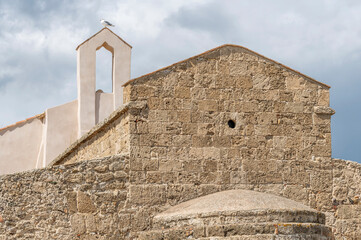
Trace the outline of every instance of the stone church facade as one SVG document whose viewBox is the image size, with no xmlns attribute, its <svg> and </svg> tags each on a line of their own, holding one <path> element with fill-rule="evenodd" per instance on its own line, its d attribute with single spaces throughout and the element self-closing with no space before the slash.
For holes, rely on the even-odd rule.
<svg viewBox="0 0 361 240">
<path fill-rule="evenodd" d="M 76 141 L 45 168 L 26 172 L 0 176 L 0 239 L 283 239 L 359 239 L 361 232 L 361 206 L 359 199 L 361 192 L 361 164 L 331 158 L 331 117 L 335 112 L 329 105 L 329 86 L 243 47 L 235 45 L 224 45 L 127 82 L 123 86 L 123 105 Z"/>
</svg>

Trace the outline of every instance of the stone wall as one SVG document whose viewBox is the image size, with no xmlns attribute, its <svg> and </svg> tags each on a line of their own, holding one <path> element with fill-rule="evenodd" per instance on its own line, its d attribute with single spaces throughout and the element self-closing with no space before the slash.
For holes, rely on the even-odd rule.
<svg viewBox="0 0 361 240">
<path fill-rule="evenodd" d="M 267 191 L 299 201 L 320 210 L 332 209 L 332 174 L 330 117 L 333 112 L 329 108 L 329 91 L 327 87 L 283 66 L 240 47 L 225 46 L 132 81 L 124 87 L 124 101 L 135 105 L 142 101 L 146 103 L 142 110 L 134 110 L 134 114 L 122 116 L 123 122 L 116 117 L 111 118 L 106 125 L 101 126 L 76 143 L 61 156 L 54 161 L 55 164 L 68 163 L 119 153 L 112 143 L 129 138 L 128 147 L 131 159 L 131 170 L 137 172 L 145 178 L 161 184 L 171 180 L 165 177 L 177 174 L 200 183 L 207 183 L 227 185 L 234 187 Z M 124 131 L 123 135 L 113 134 L 113 128 Z M 235 122 L 234 129 L 227 126 L 230 120 Z M 160 174 L 164 179 L 151 180 Z M 104 151 L 99 151 L 102 145 Z"/>
<path fill-rule="evenodd" d="M 0 176 L 0 240 L 23 239 L 135 239 L 154 228 L 154 216 L 170 207 L 189 200 L 215 192 L 239 187 L 240 186 L 220 183 L 202 182 L 192 176 L 194 172 L 184 175 L 177 172 L 156 174 L 150 171 L 142 172 L 130 170 L 131 163 L 128 155 L 116 155 L 108 158 L 85 161 L 21 173 Z M 360 216 L 361 205 L 351 205 L 346 203 L 337 208 L 335 215 L 335 232 L 340 239 L 357 239 L 360 233 Z M 271 234 L 273 230 L 271 224 L 268 230 Z M 191 232 L 196 229 L 184 229 Z"/>
<path fill-rule="evenodd" d="M 124 207 L 127 199 L 129 179 L 128 175 L 129 167 L 129 157 L 121 155 L 98 160 L 86 161 L 70 165 L 65 165 L 9 175 L 0 176 L 0 240 L 22 239 L 120 239 L 122 228 L 129 229 L 129 224 L 131 217 L 131 213 L 118 211 Z"/>
<path fill-rule="evenodd" d="M 116 112 L 102 124 L 98 125 L 87 135 L 74 144 L 63 154 L 56 159 L 53 164 L 67 164 L 77 162 L 74 166 L 82 166 L 89 163 L 81 161 L 119 153 L 129 153 L 129 175 L 127 179 L 127 194 L 124 208 L 117 207 L 112 219 L 125 217 L 121 231 L 116 233 L 112 229 L 107 235 L 98 231 L 87 232 L 108 238 L 112 236 L 138 236 L 139 232 L 152 228 L 152 216 L 170 206 L 201 196 L 220 191 L 231 189 L 246 189 L 268 192 L 298 201 L 319 210 L 326 212 L 328 225 L 336 226 L 335 230 L 339 233 L 346 229 L 353 234 L 359 230 L 353 230 L 355 221 L 359 221 L 358 217 L 347 217 L 343 212 L 354 209 L 358 211 L 358 205 L 342 204 L 335 207 L 333 197 L 336 202 L 359 191 L 360 179 L 353 176 L 359 168 L 350 163 L 331 160 L 331 142 L 330 119 L 334 112 L 329 107 L 329 95 L 328 88 L 280 65 L 241 48 L 227 46 L 207 53 L 134 80 L 126 85 L 124 90 L 126 106 Z M 87 219 L 80 213 L 80 220 L 73 221 L 73 231 L 81 237 L 86 236 L 82 224 L 79 231 L 77 221 L 81 224 Z M 114 143 L 124 142 L 121 152 L 115 149 Z M 84 176 L 94 169 L 82 169 Z M 235 127 L 231 128 L 228 124 L 229 120 L 234 121 Z M 72 193 L 73 200 L 83 193 Z M 100 193 L 107 184 L 104 183 L 99 189 Z M 103 217 L 98 211 L 91 214 Z M 348 184 L 345 196 L 344 182 Z M 99 160 L 96 164 L 102 167 L 103 163 Z M 102 145 L 104 150 L 98 151 Z M 64 166 L 67 170 L 71 166 Z"/>
<path fill-rule="evenodd" d="M 353 199 L 357 196 L 361 197 L 361 164 L 355 162 L 338 159 L 333 159 L 333 198 L 339 203 L 344 202 L 349 199 Z"/>
<path fill-rule="evenodd" d="M 146 101 L 149 109 L 148 117 L 141 122 L 132 123 L 137 127 L 131 127 L 130 133 L 133 139 L 131 150 L 131 170 L 143 177 L 149 182 L 160 184 L 171 182 L 178 178 L 198 184 L 218 184 L 224 188 L 244 188 L 272 192 L 304 203 L 320 210 L 331 209 L 332 189 L 331 141 L 330 118 L 333 112 L 329 108 L 329 91 L 327 87 L 265 58 L 239 47 L 225 46 L 132 81 L 125 86 L 125 101 Z M 230 120 L 236 124 L 232 129 L 228 124 Z"/>
<path fill-rule="evenodd" d="M 334 225 L 337 236 L 342 236 L 348 239 L 359 239 L 361 232 L 361 204 L 360 200 L 361 194 L 361 164 L 354 162 L 337 159 L 333 159 L 334 170 L 333 171 L 333 206 L 335 213 Z"/>
</svg>

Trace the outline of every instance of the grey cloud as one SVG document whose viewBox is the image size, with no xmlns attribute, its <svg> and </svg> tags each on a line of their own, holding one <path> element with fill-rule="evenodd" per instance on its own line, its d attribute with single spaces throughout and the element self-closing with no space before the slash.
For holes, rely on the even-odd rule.
<svg viewBox="0 0 361 240">
<path fill-rule="evenodd" d="M 165 23 L 169 25 L 169 27 L 180 27 L 190 29 L 196 31 L 201 31 L 210 32 L 217 35 L 229 34 L 233 29 L 236 29 L 235 23 L 236 23 L 231 15 L 227 13 L 226 9 L 220 7 L 219 4 L 223 4 L 218 2 L 211 2 L 213 3 L 202 4 L 196 8 L 188 7 L 183 7 L 175 14 L 166 19 Z"/>
<path fill-rule="evenodd" d="M 6 86 L 12 81 L 10 76 L 9 75 L 5 75 L 1 77 L 0 78 L 0 93 L 5 91 L 6 90 Z"/>
</svg>

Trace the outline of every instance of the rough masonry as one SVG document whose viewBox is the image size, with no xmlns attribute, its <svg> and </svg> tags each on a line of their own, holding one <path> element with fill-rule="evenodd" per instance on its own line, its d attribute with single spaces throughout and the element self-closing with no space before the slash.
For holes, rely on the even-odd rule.
<svg viewBox="0 0 361 240">
<path fill-rule="evenodd" d="M 0 239 L 52 238 L 73 239 L 175 239 L 195 238 L 200 239 L 225 239 L 234 236 L 238 239 L 357 239 L 361 231 L 361 206 L 358 200 L 361 193 L 361 164 L 331 158 L 331 115 L 335 113 L 329 106 L 329 86 L 319 82 L 240 46 L 226 45 L 130 81 L 124 85 L 124 106 L 77 141 L 52 162 L 52 167 L 39 170 L 0 177 Z M 260 216 L 253 213 L 242 218 L 250 217 L 248 223 L 236 223 L 232 220 L 217 223 L 210 230 L 197 221 L 193 224 L 178 225 L 169 230 L 159 228 L 162 224 L 157 216 L 173 206 L 214 193 L 236 189 L 243 189 L 271 194 L 291 200 L 309 207 L 317 212 L 301 217 L 290 209 L 285 212 L 267 212 L 278 217 L 260 226 L 251 225 Z M 225 216 L 219 213 L 212 216 L 213 222 Z M 314 214 L 319 217 L 312 223 L 308 219 Z M 319 224 L 317 229 L 310 230 L 313 223 Z M 298 224 L 288 225 L 285 219 Z M 306 226 L 299 229 L 295 226 Z"/>
</svg>

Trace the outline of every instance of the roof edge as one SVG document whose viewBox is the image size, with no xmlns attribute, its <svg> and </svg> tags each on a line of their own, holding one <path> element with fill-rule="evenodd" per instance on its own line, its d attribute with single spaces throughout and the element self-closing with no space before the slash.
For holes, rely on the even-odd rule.
<svg viewBox="0 0 361 240">
<path fill-rule="evenodd" d="M 27 122 L 36 118 L 41 119 L 43 119 L 45 116 L 45 112 L 40 114 L 39 114 L 29 118 L 27 118 L 24 120 L 19 121 L 13 124 L 7 126 L 3 128 L 0 128 L 0 131 L 7 130 L 13 127 L 17 127 L 16 126 Z"/>
<path fill-rule="evenodd" d="M 77 46 L 75 50 L 78 50 L 80 46 L 81 46 L 87 42 L 100 33 L 104 30 L 106 29 L 116 36 L 117 37 L 123 42 L 131 48 L 132 48 L 132 46 L 116 34 L 108 28 L 106 27 L 103 28 L 99 31 L 93 35 Z"/>
<path fill-rule="evenodd" d="M 224 44 L 217 47 L 211 49 L 199 54 L 183 60 L 177 62 L 149 73 L 130 80 L 122 85 L 124 87 L 133 82 L 137 80 L 145 77 L 165 70 L 170 68 L 174 66 L 188 61 L 199 57 L 206 54 L 224 47 L 236 47 L 241 48 L 246 51 L 257 56 L 267 60 L 273 63 L 289 70 L 290 71 L 295 73 L 311 81 L 312 82 L 327 88 L 330 90 L 331 86 L 316 80 L 300 72 L 289 67 L 274 60 L 264 56 L 260 54 L 245 47 L 239 45 L 233 44 Z"/>
</svg>

